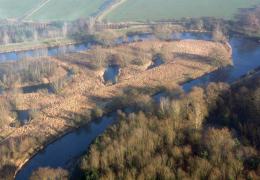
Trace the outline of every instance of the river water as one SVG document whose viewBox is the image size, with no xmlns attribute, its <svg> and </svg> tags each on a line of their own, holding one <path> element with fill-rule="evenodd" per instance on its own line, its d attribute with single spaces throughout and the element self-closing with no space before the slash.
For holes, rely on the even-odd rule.
<svg viewBox="0 0 260 180">
<path fill-rule="evenodd" d="M 77 158 L 87 151 L 90 145 L 93 140 L 100 135 L 111 125 L 116 122 L 116 115 L 112 115 L 109 117 L 103 117 L 98 121 L 94 121 L 85 126 L 73 131 L 62 137 L 58 139 L 54 142 L 46 147 L 35 155 L 21 170 L 16 176 L 16 180 L 24 180 L 28 179 L 32 172 L 40 167 L 50 167 L 55 168 L 59 167 L 66 168 Z M 250 71 L 260 66 L 260 44 L 259 42 L 241 37 L 233 37 L 230 39 L 230 43 L 233 49 L 233 60 L 234 66 L 220 69 L 184 84 L 183 89 L 187 91 L 195 86 L 204 85 L 210 82 L 226 82 L 230 83 L 236 80 Z M 183 33 L 173 36 L 182 39 L 195 39 L 210 40 L 210 35 L 206 34 Z M 139 36 L 140 40 L 148 40 L 152 38 L 149 34 L 144 36 Z M 131 42 L 134 39 L 130 37 L 128 40 Z"/>
</svg>

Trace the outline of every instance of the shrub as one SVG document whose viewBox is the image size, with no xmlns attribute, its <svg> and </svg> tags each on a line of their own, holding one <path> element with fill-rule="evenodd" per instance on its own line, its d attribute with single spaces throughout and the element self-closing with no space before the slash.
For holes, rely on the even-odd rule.
<svg viewBox="0 0 260 180">
<path fill-rule="evenodd" d="M 101 108 L 97 107 L 95 107 L 91 112 L 91 117 L 94 119 L 101 118 L 103 115 L 103 110 Z"/>
<path fill-rule="evenodd" d="M 99 174 L 97 170 L 86 170 L 84 173 L 84 180 L 98 180 L 99 178 L 98 174 Z"/>
<path fill-rule="evenodd" d="M 229 58 L 229 57 L 225 51 L 221 49 L 217 48 L 214 48 L 209 54 L 209 55 L 211 59 L 211 64 L 217 67 L 226 67 L 224 66 L 230 65 L 231 61 Z"/>
<path fill-rule="evenodd" d="M 144 61 L 141 61 L 143 60 L 139 58 L 135 58 L 130 62 L 134 65 L 140 66 L 144 65 Z"/>
<path fill-rule="evenodd" d="M 9 101 L 1 100 L 0 101 L 0 115 L 1 113 L 0 118 L 0 128 L 1 128 L 9 124 L 10 122 L 9 117 L 10 119 L 11 111 L 11 107 L 9 103 L 7 102 Z"/>
<path fill-rule="evenodd" d="M 227 42 L 227 38 L 226 37 L 220 28 L 219 25 L 213 30 L 212 35 L 212 39 L 217 42 L 223 42 L 221 43 Z"/>
<path fill-rule="evenodd" d="M 37 119 L 39 116 L 39 111 L 37 109 L 33 109 L 29 111 L 29 116 L 30 120 Z"/>
</svg>

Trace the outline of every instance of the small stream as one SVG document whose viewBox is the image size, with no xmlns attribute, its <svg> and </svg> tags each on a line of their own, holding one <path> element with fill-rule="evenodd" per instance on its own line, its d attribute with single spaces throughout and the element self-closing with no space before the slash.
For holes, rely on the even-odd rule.
<svg viewBox="0 0 260 180">
<path fill-rule="evenodd" d="M 40 167 L 44 167 L 48 166 L 54 168 L 60 167 L 64 168 L 68 168 L 69 164 L 76 158 L 81 156 L 85 152 L 87 151 L 91 143 L 96 137 L 100 135 L 111 125 L 116 122 L 116 115 L 110 115 L 112 116 L 102 118 L 97 122 L 92 121 L 86 126 L 80 128 L 71 132 L 64 136 L 58 139 L 51 144 L 47 146 L 28 161 L 17 175 L 15 180 L 27 180 L 33 171 Z M 185 91 L 189 91 L 193 87 L 207 84 L 211 82 L 225 82 L 229 83 L 234 81 L 238 79 L 243 75 L 252 70 L 260 66 L 260 43 L 253 40 L 248 39 L 241 37 L 233 37 L 230 39 L 230 43 L 233 49 L 233 59 L 234 67 L 229 67 L 223 68 L 186 83 L 182 86 Z M 183 33 L 173 36 L 182 39 L 195 39 L 210 40 L 210 35 L 208 34 Z M 139 40 L 150 40 L 149 35 L 144 37 Z M 156 98 L 160 98 L 159 94 Z"/>
</svg>

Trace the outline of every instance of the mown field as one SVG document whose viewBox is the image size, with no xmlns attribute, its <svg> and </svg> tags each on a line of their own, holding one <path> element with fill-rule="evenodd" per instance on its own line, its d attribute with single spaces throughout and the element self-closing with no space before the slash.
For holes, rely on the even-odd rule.
<svg viewBox="0 0 260 180">
<path fill-rule="evenodd" d="M 114 10 L 109 13 L 106 18 L 111 21 L 141 21 L 150 20 L 173 19 L 171 18 L 179 19 L 183 17 L 197 17 L 212 16 L 220 18 L 228 19 L 232 19 L 239 8 L 246 8 L 251 7 L 257 4 L 260 4 L 260 0 L 162 0 L 127 0 L 127 1 Z"/>
<path fill-rule="evenodd" d="M 11 18 L 18 18 L 22 16 L 35 7 L 40 3 L 44 1 L 45 0 L 0 0 L 0 19 Z"/>
<path fill-rule="evenodd" d="M 28 19 L 33 20 L 45 20 L 43 21 L 50 20 L 73 20 L 82 17 L 88 17 L 92 14 L 96 12 L 101 5 L 106 1 L 104 0 L 50 0 L 47 4 L 38 11 L 28 18 Z"/>
</svg>

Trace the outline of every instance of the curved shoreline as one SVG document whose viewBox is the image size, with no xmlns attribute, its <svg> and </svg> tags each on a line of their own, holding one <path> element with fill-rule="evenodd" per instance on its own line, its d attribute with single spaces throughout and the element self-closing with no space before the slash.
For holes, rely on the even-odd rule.
<svg viewBox="0 0 260 180">
<path fill-rule="evenodd" d="M 59 139 L 76 130 L 88 125 L 90 123 L 94 121 L 95 120 L 90 120 L 90 121 L 81 125 L 75 126 L 76 127 L 70 126 L 68 126 L 68 129 L 66 129 L 60 134 L 56 136 L 50 137 L 50 139 L 45 141 L 47 142 L 43 144 L 39 147 L 34 149 L 34 150 L 30 157 L 26 159 L 20 164 L 15 172 L 14 176 L 12 177 L 15 179 L 17 174 L 20 172 L 27 163 L 41 151 L 45 149 L 48 145 L 50 145 Z"/>
</svg>

